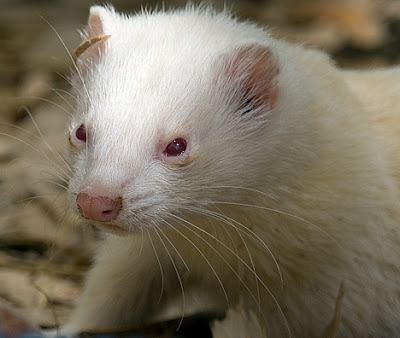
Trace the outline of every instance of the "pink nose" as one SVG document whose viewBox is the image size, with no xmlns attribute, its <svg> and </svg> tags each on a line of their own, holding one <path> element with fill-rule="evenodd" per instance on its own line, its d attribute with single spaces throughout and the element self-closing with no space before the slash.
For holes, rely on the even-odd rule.
<svg viewBox="0 0 400 338">
<path fill-rule="evenodd" d="M 122 197 L 115 198 L 111 198 L 104 196 L 93 196 L 89 194 L 85 193 L 79 193 L 76 199 L 77 206 L 82 216 L 88 219 L 104 222 L 115 220 L 119 213 L 121 209 L 122 205 Z"/>
</svg>

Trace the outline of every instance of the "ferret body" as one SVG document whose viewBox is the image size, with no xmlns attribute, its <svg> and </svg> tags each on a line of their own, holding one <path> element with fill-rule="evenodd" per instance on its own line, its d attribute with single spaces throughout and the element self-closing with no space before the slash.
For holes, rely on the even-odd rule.
<svg viewBox="0 0 400 338">
<path fill-rule="evenodd" d="M 90 329 L 126 328 L 203 312 L 223 313 L 237 305 L 257 318 L 267 336 L 319 337 L 331 321 L 340 284 L 346 283 L 338 336 L 370 336 L 391 337 L 400 335 L 400 196 L 400 105 L 399 101 L 400 69 L 362 73 L 338 70 L 324 53 L 273 39 L 265 30 L 251 24 L 238 22 L 225 13 L 215 13 L 209 9 L 189 8 L 179 11 L 123 16 L 108 7 L 93 6 L 84 40 L 102 37 L 78 57 L 74 86 L 77 90 L 77 108 L 70 127 L 70 164 L 73 171 L 68 192 L 74 210 L 108 232 L 98 249 L 93 267 L 87 277 L 84 291 L 72 316 L 61 332 L 74 333 Z"/>
</svg>

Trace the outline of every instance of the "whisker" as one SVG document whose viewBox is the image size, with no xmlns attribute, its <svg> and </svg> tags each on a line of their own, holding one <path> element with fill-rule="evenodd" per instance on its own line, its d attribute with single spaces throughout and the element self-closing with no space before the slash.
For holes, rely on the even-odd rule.
<svg viewBox="0 0 400 338">
<path fill-rule="evenodd" d="M 51 90 L 61 99 L 67 104 L 72 111 L 74 110 L 74 108 L 70 102 L 61 94 L 61 90 L 53 88 Z M 72 116 L 72 113 L 68 111 L 68 116 Z M 66 92 L 68 91 L 63 91 Z"/>
<path fill-rule="evenodd" d="M 33 201 L 41 199 L 47 197 L 57 195 L 58 197 L 59 193 L 49 193 L 47 194 L 43 194 L 39 195 L 31 196 L 21 199 L 15 202 L 18 203 L 23 203 L 27 202 L 29 203 Z"/>
<path fill-rule="evenodd" d="M 37 182 L 32 184 L 45 183 L 50 184 L 58 187 L 62 189 L 63 190 L 67 190 L 68 187 L 63 185 L 64 184 L 59 183 L 55 181 L 49 180 L 45 180 L 39 179 L 41 180 L 37 180 Z"/>
<path fill-rule="evenodd" d="M 242 190 L 259 193 L 260 194 L 266 197 L 273 199 L 274 201 L 278 202 L 278 201 L 275 197 L 260 190 L 254 188 L 239 186 L 218 185 L 217 185 L 215 186 L 206 186 L 203 188 L 211 189 L 215 188 L 216 189 L 233 189 Z"/>
<path fill-rule="evenodd" d="M 33 145 L 22 139 L 14 135 L 2 132 L 0 132 L 0 135 L 2 135 L 15 140 L 23 144 L 29 148 L 33 150 L 42 156 L 47 160 L 56 168 L 62 172 L 66 177 L 70 176 L 64 171 L 62 167 L 60 167 L 57 163 L 50 159 L 50 158 L 44 151 L 39 148 L 37 148 Z M 72 170 L 71 170 L 68 165 L 68 169 L 72 172 Z"/>
<path fill-rule="evenodd" d="M 139 250 L 139 254 L 138 255 L 140 256 L 142 254 L 144 246 L 144 228 L 142 227 L 140 227 L 141 233 L 141 245 Z"/>
<path fill-rule="evenodd" d="M 161 301 L 164 289 L 164 273 L 161 262 L 156 249 L 155 247 L 149 231 L 146 231 L 148 235 L 148 237 L 154 252 L 160 269 L 161 279 L 161 286 L 160 295 L 157 303 L 158 305 Z"/>
<path fill-rule="evenodd" d="M 64 165 L 72 174 L 72 171 L 70 167 L 63 157 L 57 152 L 54 149 L 47 141 L 47 140 L 41 131 L 28 107 L 25 107 L 25 109 L 31 120 L 34 126 L 40 137 L 40 138 L 53 155 L 54 155 L 55 159 L 58 159 L 62 165 Z"/>
<path fill-rule="evenodd" d="M 47 140 L 41 131 L 28 107 L 25 106 L 24 108 L 26 112 L 30 118 L 36 130 L 39 135 L 40 139 L 45 145 L 49 151 L 53 154 L 55 159 L 59 161 L 59 163 L 66 167 L 69 171 L 69 172 L 73 173 L 70 167 L 63 157 L 57 152 L 54 149 L 47 141 Z M 61 169 L 60 167 L 57 168 Z"/>
<path fill-rule="evenodd" d="M 178 331 L 182 324 L 184 317 L 186 306 L 186 301 L 183 283 L 179 273 L 179 271 L 175 263 L 171 254 L 162 238 L 158 233 L 159 227 L 155 225 L 155 229 L 154 227 L 155 232 L 159 238 L 161 243 L 166 251 L 168 255 L 176 273 L 181 289 L 182 293 L 182 316 L 180 321 L 177 327 L 176 331 Z"/>
<path fill-rule="evenodd" d="M 230 205 L 234 205 L 259 209 L 270 211 L 279 214 L 293 218 L 309 225 L 315 228 L 325 235 L 339 246 L 341 247 L 340 243 L 339 243 L 328 233 L 313 223 L 305 219 L 300 217 L 281 210 L 267 207 L 258 205 L 254 205 L 250 204 L 235 202 L 214 201 L 211 203 L 215 204 Z"/>
<path fill-rule="evenodd" d="M 217 214 L 217 211 L 214 216 L 213 213 L 209 214 L 207 213 L 208 210 L 204 210 L 207 212 L 202 213 L 203 215 L 212 217 L 218 221 L 222 221 L 222 222 L 231 226 L 236 232 L 240 238 L 244 246 L 248 256 L 250 260 L 250 263 L 255 275 L 258 275 L 256 269 L 252 255 L 249 249 L 247 244 L 242 235 L 241 232 L 245 232 L 243 230 L 239 229 L 231 223 L 226 220 L 223 216 L 225 216 L 220 210 Z M 255 278 L 255 281 L 257 293 L 258 303 L 261 304 L 261 299 L 259 285 L 257 278 Z M 229 232 L 227 228 L 226 231 L 229 235 Z"/>
<path fill-rule="evenodd" d="M 5 133 L 1 133 L 0 131 L 0 135 L 2 135 L 13 139 L 24 144 L 26 146 L 28 146 L 32 149 L 36 150 L 38 152 L 47 159 L 54 168 L 59 170 L 62 171 L 62 167 L 61 167 L 56 163 L 51 161 L 48 157 L 44 156 L 45 153 L 39 148 L 35 148 L 33 144 L 29 146 L 28 142 L 11 134 Z M 13 124 L 2 122 L 0 122 L 0 124 L 11 127 L 27 134 L 31 137 L 38 141 L 43 141 L 43 139 L 35 134 L 31 131 Z M 68 181 L 62 176 L 58 174 L 56 174 L 58 178 L 67 184 L 68 184 Z M 11 165 L 14 161 L 22 159 L 20 158 L 16 158 L 9 162 Z M 70 176 L 65 173 L 62 173 L 68 177 Z M 51 153 L 56 153 L 55 151 L 51 150 Z"/>
<path fill-rule="evenodd" d="M 192 223 L 176 215 L 169 213 L 170 216 L 175 218 L 206 234 L 215 240 L 229 251 L 242 262 L 243 265 L 248 268 L 248 270 L 254 274 L 254 275 L 259 281 L 273 300 L 277 307 L 284 321 L 286 327 L 290 335 L 290 329 L 287 321 L 282 309 L 277 300 L 265 283 L 263 281 L 240 256 L 236 255 L 227 245 L 214 236 L 208 233 L 208 232 Z M 255 302 L 258 306 L 265 319 L 265 317 L 261 308 L 261 304 L 258 304 L 256 299 L 251 291 L 247 285 L 233 268 L 219 252 L 214 248 L 202 237 L 189 227 L 181 223 L 181 225 L 193 233 L 207 244 L 210 248 L 214 250 L 217 254 L 228 266 L 232 271 L 238 278 L 249 293 Z"/>
<path fill-rule="evenodd" d="M 41 138 L 33 132 L 25 128 L 23 128 L 17 125 L 10 123 L 4 122 L 0 122 L 0 124 L 9 127 L 11 127 L 18 130 L 19 131 L 23 132 L 39 141 L 41 141 Z"/>
<path fill-rule="evenodd" d="M 79 92 L 79 88 L 75 84 L 70 78 L 70 77 L 64 75 L 64 74 L 57 72 L 56 74 L 62 78 L 64 80 L 77 92 Z M 76 101 L 78 100 L 76 96 L 72 94 L 67 91 L 65 92 L 69 93 L 75 100 Z"/>
<path fill-rule="evenodd" d="M 180 253 L 177 249 L 176 247 L 167 236 L 162 230 L 162 229 L 158 227 L 158 229 L 163 236 L 170 244 L 181 260 L 187 270 L 187 271 L 191 271 L 190 270 L 186 262 Z"/>
<path fill-rule="evenodd" d="M 70 91 L 58 88 L 52 88 L 52 91 L 59 93 L 61 96 L 61 93 L 65 94 L 72 98 L 75 102 L 77 100 L 76 96 L 71 93 Z M 70 107 L 71 107 L 73 111 L 74 109 L 74 108 L 71 104 Z M 62 95 L 61 97 L 65 99 Z M 67 79 L 66 76 L 65 79 Z M 72 84 L 69 82 L 68 82 L 68 83 Z M 66 102 L 70 103 L 67 101 L 66 101 Z"/>
<path fill-rule="evenodd" d="M 278 150 L 266 144 L 259 142 L 261 141 L 256 141 L 252 139 L 248 138 L 246 138 L 246 142 L 253 143 L 254 145 L 259 147 L 268 149 L 279 155 L 282 153 Z"/>
<path fill-rule="evenodd" d="M 53 25 L 47 20 L 43 17 L 41 17 L 49 26 L 54 32 L 58 38 L 68 55 L 68 56 L 72 63 L 83 86 L 84 91 L 87 98 L 89 102 L 93 101 L 91 99 L 84 80 L 83 76 L 81 72 L 74 61 L 73 57 L 71 53 L 66 45 L 64 41 Z"/>
<path fill-rule="evenodd" d="M 209 243 L 201 236 L 192 229 L 181 223 L 183 222 L 188 224 L 196 229 L 200 230 L 215 240 L 222 245 L 227 249 L 241 262 L 254 274 L 254 271 L 244 262 L 242 258 L 238 255 L 230 248 L 227 245 L 211 234 L 195 225 L 193 223 L 181 218 L 178 216 L 171 214 L 169 214 L 173 217 L 177 218 L 180 222 L 181 225 L 193 233 L 210 247 L 224 262 L 238 278 L 240 282 L 244 285 L 246 289 L 250 294 L 258 306 L 261 312 L 261 305 L 257 301 L 253 294 L 249 288 L 240 276 L 228 261 Z M 197 248 L 197 246 L 191 241 L 189 242 Z M 189 239 L 180 232 L 179 233 L 187 239 Z M 203 258 L 209 262 L 207 258 L 203 256 Z M 259 279 L 258 275 L 256 273 L 255 276 Z M 227 298 L 228 306 L 229 308 L 229 301 Z M 216 278 L 220 281 L 219 277 Z M 215 274 L 217 276 L 215 271 L 214 275 Z M 201 251 L 197 250 L 201 253 Z M 178 231 L 177 229 L 174 230 Z M 210 266 L 214 270 L 214 269 Z"/>
<path fill-rule="evenodd" d="M 190 210 L 200 213 L 216 217 L 219 216 L 224 223 L 231 226 L 237 230 L 247 235 L 257 241 L 265 248 L 272 258 L 274 262 L 278 272 L 281 282 L 283 287 L 283 278 L 282 273 L 277 260 L 275 256 L 269 247 L 257 234 L 240 222 L 232 218 L 231 218 L 224 214 L 211 211 L 211 210 L 195 208 L 191 208 Z M 231 223 L 235 223 L 245 230 L 239 229 Z M 251 237 L 250 234 L 253 236 L 255 237 Z"/>
<path fill-rule="evenodd" d="M 63 175 L 58 173 L 55 169 L 60 170 L 60 167 L 56 166 L 57 167 L 53 167 L 47 164 L 46 163 L 46 167 L 51 169 L 47 170 L 46 171 L 44 166 L 40 172 L 43 177 L 45 173 L 49 177 L 55 179 L 57 179 L 65 183 L 65 187 L 67 187 L 69 185 L 69 181 L 67 180 L 72 176 L 68 175 L 64 176 Z M 43 166 L 44 163 L 39 163 L 39 165 Z"/>
<path fill-rule="evenodd" d="M 204 254 L 197 246 L 196 244 L 180 231 L 170 223 L 165 220 L 161 220 L 170 227 L 189 242 L 199 253 L 205 261 L 212 271 L 218 282 L 224 294 L 225 298 L 227 302 L 227 306 L 229 307 L 229 299 L 226 291 L 221 280 L 216 271 L 210 262 Z"/>
<path fill-rule="evenodd" d="M 61 105 L 49 99 L 43 98 L 44 97 L 32 96 L 18 96 L 20 97 L 16 97 L 16 99 L 26 100 L 27 99 L 35 100 L 47 103 L 52 105 L 56 107 L 66 114 L 66 115 L 71 116 L 71 112 Z M 27 109 L 25 105 L 23 109 Z"/>
<path fill-rule="evenodd" d="M 40 183 L 49 183 L 53 185 L 55 185 L 65 190 L 68 188 L 68 184 L 69 184 L 68 180 L 64 178 L 56 173 L 53 176 L 52 173 L 48 173 L 50 177 L 51 178 L 60 180 L 63 183 L 60 183 L 56 181 L 40 179 L 37 181 Z M 64 183 L 65 185 L 61 184 Z"/>
<path fill-rule="evenodd" d="M 38 162 L 24 158 L 20 157 L 21 158 L 15 158 L 8 162 L 8 166 L 11 166 L 14 162 L 21 161 L 25 161 L 30 163 L 28 164 L 39 166 L 43 168 L 40 172 L 43 177 L 45 173 L 49 178 L 55 180 L 59 180 L 65 184 L 66 185 L 61 188 L 66 189 L 69 183 L 68 179 L 70 176 L 65 177 L 58 173 L 57 170 L 63 171 L 61 169 L 57 164 L 53 163 L 48 163 Z M 35 182 L 31 183 L 31 187 L 37 183 L 44 182 L 48 181 L 48 183 L 53 183 L 52 181 L 45 179 L 37 179 L 35 184 Z M 45 169 L 45 168 L 49 168 L 50 169 Z"/>
</svg>

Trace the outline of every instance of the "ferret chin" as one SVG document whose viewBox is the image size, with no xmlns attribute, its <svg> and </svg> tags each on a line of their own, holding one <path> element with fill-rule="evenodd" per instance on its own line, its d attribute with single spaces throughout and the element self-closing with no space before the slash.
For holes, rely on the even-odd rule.
<svg viewBox="0 0 400 338">
<path fill-rule="evenodd" d="M 77 104 L 69 129 L 70 152 L 69 163 L 74 172 L 68 188 L 69 200 L 76 213 L 100 226 L 107 234 L 98 247 L 93 268 L 88 274 L 84 291 L 70 319 L 60 332 L 77 333 L 85 330 L 124 329 L 200 313 L 224 313 L 238 306 L 268 337 L 315 337 L 322 335 L 334 315 L 336 298 L 342 281 L 345 286 L 338 337 L 400 337 L 400 290 L 398 285 L 400 266 L 400 102 L 400 69 L 353 72 L 337 69 L 326 55 L 321 52 L 274 39 L 267 31 L 250 23 L 239 22 L 228 14 L 189 6 L 183 10 L 125 15 L 119 14 L 111 7 L 94 6 L 90 10 L 87 29 L 74 56 L 76 69 L 73 79 Z M 253 335 L 249 324 L 247 336 Z"/>
</svg>

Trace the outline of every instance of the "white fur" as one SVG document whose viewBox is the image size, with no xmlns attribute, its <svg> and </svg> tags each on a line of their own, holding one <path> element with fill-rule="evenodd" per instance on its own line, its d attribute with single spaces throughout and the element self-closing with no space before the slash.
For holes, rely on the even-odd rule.
<svg viewBox="0 0 400 338">
<path fill-rule="evenodd" d="M 399 152 L 389 152 L 384 134 L 364 104 L 370 99 L 356 93 L 359 83 L 368 86 L 368 80 L 358 80 L 335 68 L 325 54 L 273 39 L 266 31 L 251 24 L 238 22 L 225 13 L 215 13 L 211 10 L 188 8 L 182 11 L 150 13 L 128 16 L 117 14 L 112 8 L 92 7 L 90 16 L 101 19 L 102 33 L 112 35 L 99 49 L 98 59 L 90 60 L 90 71 L 74 78 L 78 99 L 76 113 L 71 122 L 71 131 L 84 122 L 89 138 L 87 148 L 70 153 L 74 175 L 70 181 L 69 196 L 73 207 L 78 192 L 87 187 L 95 187 L 123 197 L 123 206 L 115 223 L 130 231 L 130 236 L 122 237 L 109 234 L 98 249 L 94 266 L 88 275 L 84 292 L 73 315 L 63 331 L 70 332 L 99 328 L 129 327 L 203 311 L 224 312 L 242 300 L 244 309 L 256 316 L 269 337 L 310 337 L 321 335 L 334 314 L 336 295 L 342 280 L 346 285 L 339 336 L 370 336 L 391 337 L 400 335 L 400 291 L 399 287 L 400 249 L 399 174 L 393 163 L 399 163 Z M 240 46 L 260 44 L 270 50 L 279 69 L 277 103 L 265 120 L 253 115 L 245 121 L 235 109 L 228 89 L 218 85 L 219 62 Z M 181 167 L 160 158 L 160 149 L 176 137 L 186 137 L 191 162 Z M 398 122 L 400 115 L 397 102 L 397 90 L 380 99 L 394 104 L 384 106 L 386 114 Z M 398 70 L 380 79 L 379 84 L 391 78 L 398 87 L 400 78 Z M 398 135 L 391 143 L 400 144 Z"/>
</svg>

